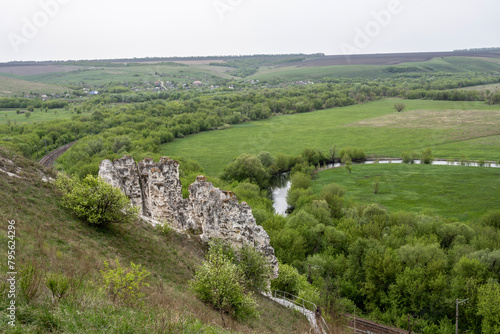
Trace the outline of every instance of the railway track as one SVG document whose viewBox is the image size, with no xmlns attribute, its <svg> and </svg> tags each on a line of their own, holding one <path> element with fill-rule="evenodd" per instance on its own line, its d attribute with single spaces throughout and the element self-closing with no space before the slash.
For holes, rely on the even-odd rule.
<svg viewBox="0 0 500 334">
<path fill-rule="evenodd" d="M 53 166 L 54 161 L 60 156 L 74 144 L 77 142 L 73 141 L 58 148 L 50 152 L 42 158 L 39 162 L 39 163 L 45 167 L 49 168 Z"/>
<path fill-rule="evenodd" d="M 348 328 L 355 329 L 354 333 L 357 334 L 408 334 L 409 331 L 391 327 L 383 325 L 367 320 L 359 318 L 354 319 L 351 315 L 345 315 L 349 320 Z"/>
</svg>

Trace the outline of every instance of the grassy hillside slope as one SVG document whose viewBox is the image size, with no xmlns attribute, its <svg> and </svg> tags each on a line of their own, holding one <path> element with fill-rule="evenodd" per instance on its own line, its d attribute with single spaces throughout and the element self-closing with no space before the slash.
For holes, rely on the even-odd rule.
<svg viewBox="0 0 500 334">
<path fill-rule="evenodd" d="M 386 70 L 389 65 L 341 65 L 319 66 L 302 66 L 277 67 L 260 68 L 259 72 L 249 77 L 250 79 L 268 80 L 272 80 L 276 78 L 286 81 L 309 80 L 319 80 L 328 77 L 361 78 L 385 78 L 394 76 L 394 74 Z M 456 57 L 446 57 L 442 58 L 435 58 L 428 61 L 412 62 L 398 64 L 393 66 L 394 68 L 407 67 L 415 68 L 414 73 L 426 73 L 430 75 L 436 72 L 460 73 L 491 72 L 496 72 L 500 71 L 500 65 L 497 59 L 484 58 Z"/>
<path fill-rule="evenodd" d="M 29 81 L 19 78 L 4 76 L 0 74 L 0 97 L 4 97 L 15 95 L 21 96 L 23 93 L 27 94 L 31 92 L 41 94 L 47 94 L 62 93 L 67 90 L 67 88 L 53 84 L 49 84 L 38 82 Z"/>
<path fill-rule="evenodd" d="M 1 266 L 0 333 L 48 333 L 52 332 L 71 333 L 201 333 L 205 332 L 214 333 L 238 332 L 247 333 L 276 333 L 305 332 L 310 328 L 304 317 L 269 301 L 262 297 L 257 297 L 261 319 L 247 323 L 228 322 L 228 329 L 223 329 L 220 315 L 211 308 L 198 301 L 189 291 L 188 283 L 204 256 L 205 246 L 195 237 L 172 234 L 166 236 L 149 225 L 138 221 L 128 225 L 113 225 L 107 228 L 91 227 L 73 218 L 71 214 L 60 206 L 57 192 L 52 184 L 42 181 L 42 170 L 38 164 L 19 157 L 0 148 L 0 203 L 1 245 L 0 260 Z M 144 306 L 113 303 L 101 289 L 100 270 L 104 269 L 104 260 L 112 263 L 118 258 L 122 266 L 130 267 L 130 261 L 143 266 L 152 273 L 147 280 L 150 286 L 145 289 Z M 7 296 L 7 272 L 14 270 L 7 268 L 8 222 L 15 219 L 15 267 L 18 283 L 22 280 L 29 282 L 26 278 L 27 266 L 32 265 L 35 269 L 34 279 L 30 285 L 35 294 L 29 301 L 18 294 L 16 298 L 16 328 L 11 328 L 7 323 L 7 307 L 10 300 Z M 60 300 L 54 300 L 45 284 L 48 275 L 57 273 L 69 279 L 69 292 Z"/>
<path fill-rule="evenodd" d="M 83 82 L 90 85 L 102 85 L 111 82 L 122 82 L 127 81 L 131 82 L 152 81 L 162 80 L 164 81 L 173 80 L 190 83 L 196 80 L 210 81 L 214 78 L 227 78 L 232 77 L 225 73 L 226 68 L 222 67 L 214 67 L 203 65 L 186 65 L 182 66 L 175 63 L 146 64 L 138 66 L 129 66 L 105 67 L 83 68 L 75 71 L 67 72 L 59 72 L 36 74 L 23 77 L 27 80 L 52 84 L 72 84 L 77 85 Z"/>
</svg>

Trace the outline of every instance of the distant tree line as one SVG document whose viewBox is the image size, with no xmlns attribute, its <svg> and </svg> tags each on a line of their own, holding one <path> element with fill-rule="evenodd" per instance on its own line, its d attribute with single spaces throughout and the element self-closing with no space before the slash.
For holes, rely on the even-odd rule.
<svg viewBox="0 0 500 334">
<path fill-rule="evenodd" d="M 0 97 L 0 108 L 27 108 L 32 105 L 35 108 L 46 108 L 48 109 L 63 108 L 69 104 L 67 101 L 63 101 L 55 99 L 53 100 L 44 101 L 41 99 L 36 99 L 13 97 Z"/>
</svg>

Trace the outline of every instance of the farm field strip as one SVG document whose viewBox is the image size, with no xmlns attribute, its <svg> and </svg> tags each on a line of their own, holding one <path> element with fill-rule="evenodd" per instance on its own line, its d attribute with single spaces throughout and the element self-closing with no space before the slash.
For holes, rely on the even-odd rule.
<svg viewBox="0 0 500 334">
<path fill-rule="evenodd" d="M 500 66 L 499 59 L 490 58 L 454 57 L 441 58 L 441 57 L 424 60 L 419 58 L 414 61 L 390 63 L 381 64 L 368 61 L 346 63 L 343 58 L 340 62 L 336 61 L 331 62 L 318 60 L 305 61 L 307 65 L 300 63 L 291 63 L 292 66 L 263 68 L 260 71 L 248 78 L 264 80 L 271 80 L 278 77 L 284 80 L 296 81 L 297 80 L 319 80 L 325 77 L 366 78 L 385 78 L 392 77 L 393 73 L 386 71 L 387 66 L 419 68 L 416 73 L 426 73 L 430 74 L 440 72 L 456 73 L 479 72 L 485 72 L 500 71 Z"/>
<path fill-rule="evenodd" d="M 489 90 L 492 94 L 493 93 L 500 91 L 500 83 L 496 83 L 492 84 L 482 85 L 477 86 L 473 86 L 464 88 L 460 88 L 459 90 L 473 91 L 485 91 Z"/>
</svg>

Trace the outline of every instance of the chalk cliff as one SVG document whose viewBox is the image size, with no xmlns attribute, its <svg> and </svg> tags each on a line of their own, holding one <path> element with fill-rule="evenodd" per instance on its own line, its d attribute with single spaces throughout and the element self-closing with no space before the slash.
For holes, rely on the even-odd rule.
<svg viewBox="0 0 500 334">
<path fill-rule="evenodd" d="M 256 224 L 251 208 L 245 202 L 239 203 L 234 193 L 225 191 L 215 187 L 202 176 L 198 176 L 196 181 L 189 186 L 190 197 L 183 200 L 181 184 L 179 177 L 179 162 L 163 156 L 158 163 L 147 157 L 137 164 L 131 156 L 125 156 L 112 162 L 104 159 L 99 166 L 99 175 L 110 184 L 121 189 L 130 199 L 133 205 L 139 207 L 142 214 L 147 220 L 170 224 L 173 228 L 183 231 L 191 230 L 200 235 L 202 239 L 207 241 L 213 238 L 220 238 L 228 241 L 234 246 L 239 247 L 248 244 L 253 246 L 267 257 L 273 269 L 273 278 L 278 276 L 278 263 L 268 235 L 262 227 Z"/>
</svg>

